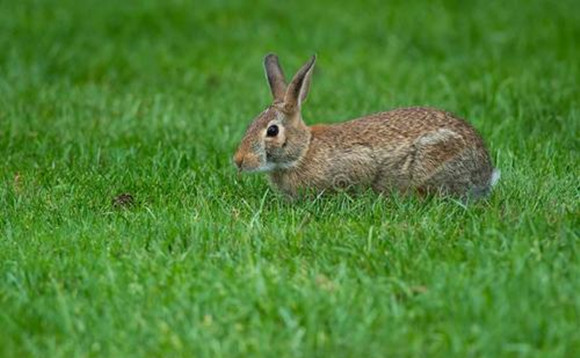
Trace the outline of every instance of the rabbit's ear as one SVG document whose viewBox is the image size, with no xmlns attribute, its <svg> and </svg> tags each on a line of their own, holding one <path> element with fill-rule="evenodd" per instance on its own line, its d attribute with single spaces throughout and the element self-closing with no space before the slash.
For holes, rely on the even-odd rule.
<svg viewBox="0 0 580 358">
<path fill-rule="evenodd" d="M 264 66 L 269 85 L 273 96 L 275 101 L 283 101 L 286 90 L 286 84 L 283 72 L 281 67 L 279 63 L 278 57 L 274 54 L 268 54 L 264 59 Z"/>
<path fill-rule="evenodd" d="M 306 98 L 309 90 L 311 77 L 316 59 L 314 54 L 309 61 L 298 71 L 287 88 L 284 99 L 285 106 L 292 110 L 299 110 L 302 104 Z"/>
</svg>

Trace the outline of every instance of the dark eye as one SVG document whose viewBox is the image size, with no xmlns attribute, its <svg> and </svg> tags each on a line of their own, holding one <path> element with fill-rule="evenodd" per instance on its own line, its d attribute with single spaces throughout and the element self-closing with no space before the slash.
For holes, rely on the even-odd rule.
<svg viewBox="0 0 580 358">
<path fill-rule="evenodd" d="M 267 136 L 270 137 L 274 137 L 279 133 L 279 129 L 277 125 L 272 125 L 268 127 L 267 132 Z"/>
</svg>

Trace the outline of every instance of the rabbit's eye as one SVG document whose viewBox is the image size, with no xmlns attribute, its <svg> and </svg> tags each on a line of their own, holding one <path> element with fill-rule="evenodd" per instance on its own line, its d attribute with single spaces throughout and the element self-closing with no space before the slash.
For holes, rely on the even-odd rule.
<svg viewBox="0 0 580 358">
<path fill-rule="evenodd" d="M 270 137 L 274 137 L 279 133 L 279 129 L 277 125 L 272 125 L 268 127 L 267 132 L 267 136 Z"/>
</svg>

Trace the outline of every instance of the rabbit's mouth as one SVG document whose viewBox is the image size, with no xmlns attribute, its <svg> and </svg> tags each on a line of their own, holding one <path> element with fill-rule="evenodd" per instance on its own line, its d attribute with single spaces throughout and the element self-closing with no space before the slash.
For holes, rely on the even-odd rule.
<svg viewBox="0 0 580 358">
<path fill-rule="evenodd" d="M 254 155 L 239 155 L 237 154 L 234 158 L 234 163 L 240 173 L 241 172 L 249 173 L 256 172 L 266 172 L 275 169 L 275 165 L 264 160 Z"/>
<path fill-rule="evenodd" d="M 260 154 L 237 152 L 233 159 L 235 165 L 240 173 L 258 173 L 269 172 L 277 170 L 286 170 L 296 166 L 297 162 L 276 162 L 273 157 L 266 152 L 262 157 Z"/>
</svg>

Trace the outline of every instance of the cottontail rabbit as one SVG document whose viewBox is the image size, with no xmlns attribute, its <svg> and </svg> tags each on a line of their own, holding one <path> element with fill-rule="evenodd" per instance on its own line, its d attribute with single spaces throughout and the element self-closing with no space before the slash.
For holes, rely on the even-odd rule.
<svg viewBox="0 0 580 358">
<path fill-rule="evenodd" d="M 398 109 L 374 114 L 337 124 L 307 126 L 301 116 L 301 106 L 307 96 L 316 58 L 312 57 L 296 74 L 288 86 L 276 55 L 270 54 L 264 58 L 265 69 L 274 102 L 250 124 L 234 156 L 234 162 L 241 172 L 268 172 L 272 183 L 283 192 L 294 197 L 306 191 L 322 192 L 353 187 L 370 188 L 379 193 L 397 190 L 402 192 L 435 193 L 466 198 L 486 196 L 499 177 L 499 172 L 493 169 L 490 158 L 482 139 L 471 125 L 450 113 L 436 109 L 419 107 Z"/>
</svg>

